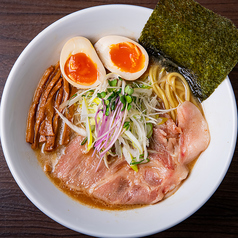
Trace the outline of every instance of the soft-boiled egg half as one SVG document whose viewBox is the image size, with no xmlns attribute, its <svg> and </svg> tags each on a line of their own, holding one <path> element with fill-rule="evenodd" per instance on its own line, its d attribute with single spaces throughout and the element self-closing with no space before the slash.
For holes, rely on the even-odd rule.
<svg viewBox="0 0 238 238">
<path fill-rule="evenodd" d="M 60 59 L 60 68 L 62 73 L 64 77 L 69 83 L 78 88 L 87 88 L 94 87 L 102 83 L 106 75 L 106 71 L 95 50 L 93 46 L 90 41 L 86 38 L 82 37 L 74 37 L 67 41 L 63 47 L 61 52 Z"/>
<path fill-rule="evenodd" d="M 123 78 L 127 80 L 134 80 L 139 78 L 146 70 L 148 66 L 149 60 L 148 55 L 146 51 L 141 45 L 134 41 L 126 37 L 120 36 L 112 35 L 110 36 L 105 36 L 98 40 L 94 46 L 101 60 L 106 68 L 110 71 L 118 74 Z"/>
</svg>

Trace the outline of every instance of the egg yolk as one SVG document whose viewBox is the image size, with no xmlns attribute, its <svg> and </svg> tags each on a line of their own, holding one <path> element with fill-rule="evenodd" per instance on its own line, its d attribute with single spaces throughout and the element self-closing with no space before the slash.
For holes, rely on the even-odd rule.
<svg viewBox="0 0 238 238">
<path fill-rule="evenodd" d="M 111 44 L 109 53 L 112 61 L 115 65 L 123 71 L 125 72 L 134 73 L 139 71 L 144 68 L 145 58 L 141 51 L 139 47 L 134 44 L 130 42 L 123 42 L 121 43 L 115 44 Z"/>
<path fill-rule="evenodd" d="M 97 79 L 97 68 L 93 61 L 84 53 L 76 53 L 78 54 L 71 55 L 67 60 L 64 67 L 65 73 L 71 80 L 81 85 L 91 85 L 95 83 Z"/>
</svg>

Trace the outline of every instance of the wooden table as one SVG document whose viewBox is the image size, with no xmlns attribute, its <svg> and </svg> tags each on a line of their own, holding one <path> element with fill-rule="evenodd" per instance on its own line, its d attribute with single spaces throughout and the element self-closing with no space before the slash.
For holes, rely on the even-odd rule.
<svg viewBox="0 0 238 238">
<path fill-rule="evenodd" d="M 13 0 L 0 0 L 0 87 L 1 95 L 9 73 L 18 56 L 32 39 L 47 26 L 64 16 L 73 12 L 86 8 L 99 5 L 116 3 L 138 5 L 151 8 L 155 7 L 157 0 L 131 0 L 127 1 L 113 0 L 99 0 L 95 1 L 91 0 L 84 1 L 68 0 L 23 0 L 19 1 Z M 236 147 L 234 157 L 226 176 L 215 193 L 203 207 L 185 221 L 159 234 L 149 236 L 152 237 L 213 237 L 219 238 L 238 237 L 238 148 Z M 7 166 L 2 150 L 0 150 L 0 237 L 90 237 L 83 234 L 79 234 L 60 225 L 48 217 L 35 207 L 22 192 L 14 180 Z M 238 26 L 238 0 L 198 0 L 202 5 L 220 14 L 229 18 Z M 229 75 L 236 97 L 236 101 L 238 98 L 238 67 L 237 65 Z M 226 115 L 224 115 L 224 126 L 226 126 Z"/>
</svg>

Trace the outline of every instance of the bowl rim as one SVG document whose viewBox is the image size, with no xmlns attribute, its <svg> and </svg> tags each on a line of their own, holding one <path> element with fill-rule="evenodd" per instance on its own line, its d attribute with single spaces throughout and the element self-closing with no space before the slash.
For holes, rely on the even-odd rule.
<svg viewBox="0 0 238 238">
<path fill-rule="evenodd" d="M 142 8 L 146 10 L 152 11 L 153 9 L 148 8 L 140 6 L 133 5 L 127 4 L 104 4 L 106 5 L 95 6 L 76 11 L 59 19 L 47 27 L 38 34 L 25 48 L 19 56 L 13 66 L 10 72 L 6 82 L 4 88 L 1 101 L 0 116 L 0 128 L 1 140 L 4 156 L 11 173 L 18 185 L 31 202 L 39 209 L 49 217 L 56 221 L 62 225 L 74 230 L 76 230 L 70 226 L 65 224 L 56 216 L 45 210 L 43 205 L 37 202 L 19 178 L 18 178 L 15 170 L 11 160 L 9 157 L 8 147 L 4 139 L 6 135 L 4 125 L 6 121 L 2 112 L 6 110 L 8 93 L 10 89 L 10 81 L 12 81 L 12 76 L 17 66 L 21 61 L 24 56 L 27 52 L 38 40 L 42 36 L 49 31 L 54 27 L 59 24 L 63 21 L 78 14 L 89 12 L 95 9 L 99 9 L 114 8 L 118 9 L 118 7 L 127 8 L 132 8 L 132 10 L 136 8 Z M 174 226 L 186 219 L 194 213 L 207 202 L 207 201 L 217 189 L 224 178 L 230 165 L 235 149 L 237 137 L 237 108 L 233 89 L 229 78 L 226 79 L 230 91 L 234 94 L 231 96 L 233 105 L 234 115 L 234 121 L 236 126 L 236 130 L 234 130 L 232 141 L 232 149 L 228 157 L 231 158 L 227 162 L 224 168 L 223 172 L 217 180 L 217 183 L 205 200 L 201 202 L 199 206 L 195 207 L 186 216 L 167 226 L 164 230 L 165 230 Z M 79 232 L 89 235 L 96 236 L 112 237 L 112 234 L 100 234 L 86 230 L 81 229 Z M 136 237 L 154 234 L 163 231 L 155 229 L 150 232 L 147 231 L 143 233 L 137 234 L 136 233 Z M 127 235 L 126 237 L 135 237 L 133 236 Z M 114 237 L 122 237 L 115 235 L 114 233 Z"/>
</svg>

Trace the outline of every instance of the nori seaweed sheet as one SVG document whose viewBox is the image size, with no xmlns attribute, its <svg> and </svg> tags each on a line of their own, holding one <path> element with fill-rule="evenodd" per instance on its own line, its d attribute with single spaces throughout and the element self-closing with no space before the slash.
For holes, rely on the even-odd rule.
<svg viewBox="0 0 238 238">
<path fill-rule="evenodd" d="M 236 27 L 230 20 L 211 11 L 202 6 L 198 3 L 192 0 L 160 0 L 149 18 L 142 31 L 138 42 L 143 45 L 149 53 L 160 59 L 161 64 L 169 71 L 176 71 L 181 73 L 187 80 L 194 95 L 201 101 L 209 97 L 217 87 L 225 78 L 237 63 L 238 59 L 238 31 Z"/>
</svg>

